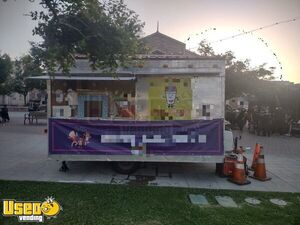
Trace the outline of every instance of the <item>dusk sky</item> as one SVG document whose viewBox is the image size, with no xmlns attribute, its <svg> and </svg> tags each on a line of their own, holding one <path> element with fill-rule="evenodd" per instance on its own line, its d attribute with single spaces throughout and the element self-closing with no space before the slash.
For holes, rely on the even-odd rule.
<svg viewBox="0 0 300 225">
<path fill-rule="evenodd" d="M 238 59 L 244 59 L 249 58 L 253 67 L 266 62 L 268 66 L 273 66 L 277 67 L 276 73 L 277 79 L 282 73 L 282 80 L 288 80 L 293 82 L 300 83 L 300 67 L 297 65 L 300 63 L 300 0 L 175 0 L 125 0 L 129 8 L 134 10 L 140 15 L 140 19 L 146 23 L 144 28 L 145 36 L 156 31 L 157 22 L 158 20 L 160 25 L 159 31 L 187 44 L 187 48 L 193 50 L 201 40 L 205 38 L 210 42 L 240 33 L 240 30 L 251 30 L 259 27 L 294 18 L 299 18 L 299 19 L 293 22 L 280 24 L 257 32 L 221 42 L 212 44 L 218 54 L 228 50 L 233 50 Z M 9 0 L 5 3 L 1 0 L 0 5 L 0 52 L 7 53 L 13 58 L 18 57 L 27 52 L 30 46 L 28 41 L 38 40 L 38 38 L 32 36 L 32 30 L 35 24 L 29 17 L 23 15 L 38 7 L 38 0 L 34 3 L 24 0 Z M 268 47 L 262 43 L 261 38 L 267 43 Z M 279 69 L 281 62 L 283 69 Z M 204 30 L 208 31 L 200 35 Z M 216 31 L 211 29 L 216 27 Z M 273 55 L 277 54 L 277 58 Z"/>
</svg>

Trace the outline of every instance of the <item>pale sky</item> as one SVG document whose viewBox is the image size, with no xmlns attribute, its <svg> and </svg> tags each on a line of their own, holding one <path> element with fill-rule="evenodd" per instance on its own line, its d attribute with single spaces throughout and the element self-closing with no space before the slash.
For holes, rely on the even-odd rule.
<svg viewBox="0 0 300 225">
<path fill-rule="evenodd" d="M 300 17 L 300 0 L 125 0 L 129 8 L 134 10 L 140 15 L 140 19 L 146 23 L 144 30 L 146 36 L 156 31 L 157 21 L 159 21 L 161 32 L 187 44 L 187 48 L 194 50 L 200 40 L 206 38 L 209 42 L 239 33 L 239 30 L 251 30 L 266 25 L 292 18 Z M 219 43 L 211 44 L 219 54 L 227 50 L 233 50 L 236 56 L 240 59 L 244 59 L 249 58 L 254 66 L 267 62 L 269 66 L 277 66 L 276 76 L 283 75 L 282 79 L 291 81 L 296 83 L 300 83 L 300 68 L 297 63 L 300 63 L 300 19 L 297 21 L 276 26 L 250 34 Z M 0 52 L 7 53 L 14 58 L 26 53 L 30 46 L 28 41 L 39 40 L 32 36 L 32 30 L 35 24 L 30 18 L 23 15 L 33 9 L 36 9 L 38 0 L 34 3 L 24 0 L 9 0 L 5 3 L 0 0 Z M 258 38 L 262 38 L 268 45 L 267 47 Z M 279 68 L 281 62 L 283 68 L 281 72 Z M 210 30 L 201 35 L 199 34 L 206 30 Z M 215 32 L 211 28 L 216 28 Z M 277 54 L 277 59 L 273 54 Z M 186 40 L 190 37 L 189 41 Z"/>
</svg>

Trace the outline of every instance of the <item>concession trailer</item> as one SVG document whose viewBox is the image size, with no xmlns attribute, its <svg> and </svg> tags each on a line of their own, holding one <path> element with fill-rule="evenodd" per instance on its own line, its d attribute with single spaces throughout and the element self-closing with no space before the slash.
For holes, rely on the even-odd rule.
<svg viewBox="0 0 300 225">
<path fill-rule="evenodd" d="M 131 67 L 117 69 L 114 74 L 108 73 L 103 70 L 91 70 L 89 60 L 79 57 L 67 76 L 58 70 L 53 76 L 45 75 L 33 78 L 47 80 L 48 102 L 47 110 L 48 116 L 48 158 L 63 162 L 62 170 L 66 169 L 65 161 L 112 161 L 119 172 L 130 173 L 137 168 L 137 162 L 179 162 L 202 163 L 222 163 L 224 158 L 224 152 L 232 149 L 232 133 L 225 130 L 224 122 L 225 108 L 225 62 L 223 58 L 217 57 L 204 57 L 193 55 L 188 55 L 147 54 L 138 56 Z"/>
</svg>

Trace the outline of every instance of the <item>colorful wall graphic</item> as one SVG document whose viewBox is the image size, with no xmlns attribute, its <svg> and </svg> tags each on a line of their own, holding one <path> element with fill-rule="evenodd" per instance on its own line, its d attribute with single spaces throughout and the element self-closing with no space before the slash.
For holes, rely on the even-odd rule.
<svg viewBox="0 0 300 225">
<path fill-rule="evenodd" d="M 187 120 L 191 119 L 192 99 L 191 78 L 167 78 L 163 79 L 160 77 L 148 79 L 149 85 L 148 95 L 150 116 L 150 120 Z"/>
</svg>

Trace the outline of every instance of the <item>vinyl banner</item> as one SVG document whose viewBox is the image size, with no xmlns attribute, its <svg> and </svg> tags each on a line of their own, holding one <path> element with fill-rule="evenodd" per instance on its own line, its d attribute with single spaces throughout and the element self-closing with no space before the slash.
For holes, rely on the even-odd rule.
<svg viewBox="0 0 300 225">
<path fill-rule="evenodd" d="M 56 119 L 50 117 L 49 122 L 49 154 L 84 154 L 113 155 L 193 155 L 201 156 L 202 155 L 222 155 L 224 151 L 223 142 L 223 119 L 204 120 L 156 121 L 119 121 L 97 120 Z"/>
</svg>

